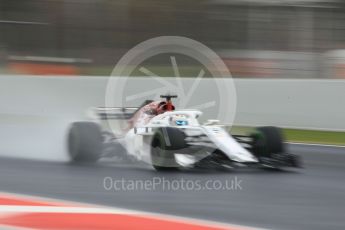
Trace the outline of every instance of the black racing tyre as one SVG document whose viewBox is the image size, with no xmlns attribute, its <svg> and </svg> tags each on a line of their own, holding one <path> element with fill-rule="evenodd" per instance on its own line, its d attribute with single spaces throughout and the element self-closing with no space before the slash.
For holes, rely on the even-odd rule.
<svg viewBox="0 0 345 230">
<path fill-rule="evenodd" d="M 101 130 L 98 124 L 91 122 L 76 122 L 71 125 L 68 136 L 68 150 L 71 161 L 76 163 L 81 162 L 89 163 L 97 161 L 100 157 L 102 151 L 103 139 Z"/>
<path fill-rule="evenodd" d="M 270 157 L 274 154 L 276 154 L 283 153 L 285 149 L 284 142 L 284 138 L 281 129 L 280 129 L 276 127 L 269 126 L 265 127 L 260 127 L 256 129 L 254 133 L 250 134 L 253 138 L 253 143 L 252 145 L 254 154 L 261 157 L 261 156 L 266 157 Z"/>
<path fill-rule="evenodd" d="M 153 167 L 158 171 L 163 171 L 174 170 L 178 168 L 179 166 L 175 160 L 174 153 L 178 150 L 186 148 L 185 135 L 181 130 L 175 128 L 169 127 L 166 127 L 157 129 L 153 137 L 151 144 L 151 158 Z"/>
</svg>

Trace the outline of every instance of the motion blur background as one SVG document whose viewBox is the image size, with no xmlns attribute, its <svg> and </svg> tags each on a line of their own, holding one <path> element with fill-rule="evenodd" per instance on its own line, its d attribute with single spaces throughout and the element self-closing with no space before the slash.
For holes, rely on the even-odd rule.
<svg viewBox="0 0 345 230">
<path fill-rule="evenodd" d="M 345 106 L 341 99 L 345 98 L 345 0 L 59 0 L 0 0 L 0 203 L 1 215 L 7 211 L 1 191 L 61 199 L 138 210 L 273 229 L 336 229 L 345 229 L 345 181 Z M 106 106 L 105 99 L 117 96 L 107 93 L 108 80 L 114 66 L 125 53 L 136 45 L 148 39 L 166 35 L 188 37 L 204 44 L 215 51 L 224 61 L 235 79 L 203 79 L 198 91 L 192 86 L 200 84 L 193 78 L 160 78 L 157 82 L 180 87 L 189 97 L 179 96 L 183 102 L 190 100 L 192 106 L 214 101 L 236 113 L 231 133 L 247 134 L 253 126 L 281 126 L 288 143 L 286 151 L 302 156 L 305 168 L 283 171 L 240 170 L 212 172 L 186 172 L 158 173 L 145 166 L 102 159 L 97 165 L 83 165 L 63 164 L 71 159 L 67 148 L 69 127 L 73 122 L 88 120 L 90 108 Z M 243 180 L 243 191 L 208 190 L 199 192 L 191 191 L 106 191 L 103 185 L 103 179 L 110 176 L 115 179 L 137 179 L 148 181 L 158 177 L 173 181 L 182 178 L 195 181 L 227 180 L 233 176 Z M 156 78 L 135 76 L 136 72 L 131 78 L 119 77 L 121 98 L 145 94 L 140 102 L 154 98 L 147 93 L 158 85 L 152 83 Z M 161 76 L 174 77 L 170 60 L 164 55 L 160 59 L 153 58 L 144 63 L 146 68 Z M 197 76 L 201 66 L 187 58 L 176 57 L 181 76 L 190 77 Z M 234 109 L 230 104 L 230 97 L 225 90 L 212 90 L 211 80 L 224 86 L 235 83 L 237 105 Z M 205 119 L 215 119 L 219 110 L 212 107 L 203 110 Z M 125 106 L 139 106 L 137 102 L 127 99 Z M 37 217 L 40 224 L 48 224 L 49 219 Z M 319 145 L 342 145 L 342 147 L 323 146 Z M 62 216 L 63 220 L 73 220 L 67 216 Z M 0 215 L 0 229 L 4 223 Z M 60 224 L 59 219 L 51 225 Z M 175 84 L 176 79 L 183 83 Z"/>
<path fill-rule="evenodd" d="M 131 48 L 144 40 L 158 36 L 167 35 L 185 36 L 201 42 L 217 52 L 224 60 L 235 78 L 345 78 L 345 3 L 340 0 L 190 0 L 123 0 L 119 1 L 103 0 L 0 0 L 0 73 L 31 74 L 101 75 L 109 75 L 112 69 L 121 56 Z M 158 61 L 152 65 L 159 66 L 163 64 Z M 190 67 L 188 63 L 183 64 Z"/>
</svg>

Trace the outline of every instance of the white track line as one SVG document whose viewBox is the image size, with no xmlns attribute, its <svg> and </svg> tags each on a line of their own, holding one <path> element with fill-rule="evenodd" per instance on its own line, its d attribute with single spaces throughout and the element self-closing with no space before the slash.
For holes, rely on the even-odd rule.
<svg viewBox="0 0 345 230">
<path fill-rule="evenodd" d="M 36 230 L 32 228 L 17 227 L 15 227 L 8 225 L 0 224 L 0 230 Z"/>
<path fill-rule="evenodd" d="M 108 208 L 86 207 L 72 207 L 42 206 L 20 205 L 0 205 L 0 213 L 22 213 L 20 212 L 27 213 L 79 213 L 84 214 L 88 213 L 89 214 L 121 214 L 136 215 L 141 213 L 137 212 L 123 209 L 113 208 Z"/>
<path fill-rule="evenodd" d="M 297 142 L 286 142 L 286 143 L 294 145 L 298 145 L 313 146 L 329 147 L 340 148 L 345 148 L 345 146 L 341 145 L 337 145 L 325 144 L 309 143 Z"/>
<path fill-rule="evenodd" d="M 16 193 L 0 192 L 0 197 L 2 195 L 15 198 L 30 199 L 34 201 L 43 202 L 52 202 L 55 204 L 64 204 L 69 205 L 73 204 L 78 207 L 72 207 L 68 206 L 64 207 L 54 206 L 28 206 L 6 205 L 0 205 L 0 214 L 6 212 L 9 214 L 18 212 L 43 213 L 84 213 L 115 214 L 136 215 L 154 219 L 184 223 L 188 223 L 196 225 L 201 225 L 210 227 L 227 228 L 231 229 L 232 228 L 244 230 L 265 230 L 262 228 L 251 227 L 240 225 L 208 220 L 202 220 L 194 218 L 185 217 L 142 211 L 111 207 L 106 206 L 83 203 L 57 199 L 45 198 L 29 195 L 25 195 Z"/>
</svg>

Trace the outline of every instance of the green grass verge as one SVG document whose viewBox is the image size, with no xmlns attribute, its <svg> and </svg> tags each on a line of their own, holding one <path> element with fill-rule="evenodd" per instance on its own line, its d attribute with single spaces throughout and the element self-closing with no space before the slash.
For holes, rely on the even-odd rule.
<svg viewBox="0 0 345 230">
<path fill-rule="evenodd" d="M 308 130 L 292 129 L 283 129 L 283 132 L 285 137 L 287 141 L 292 142 L 305 143 L 322 144 L 337 145 L 341 145 L 345 146 L 345 132 L 329 131 Z M 247 127 L 241 127 L 235 126 L 237 127 L 232 127 L 231 132 L 235 134 L 247 134 L 251 132 L 255 128 Z"/>
<path fill-rule="evenodd" d="M 92 67 L 85 67 L 81 68 L 81 75 L 102 76 L 110 76 L 114 67 L 115 66 L 102 66 L 96 67 L 90 66 Z M 171 66 L 154 66 L 150 65 L 152 66 L 145 66 L 145 67 L 158 76 L 165 77 L 172 77 L 175 75 Z M 198 76 L 199 72 L 200 71 L 202 67 L 200 66 L 179 66 L 179 71 L 181 75 L 181 77 L 194 77 Z M 133 72 L 129 75 L 134 76 L 146 76 L 145 74 L 140 71 L 139 72 L 139 68 L 135 68 Z M 212 75 L 204 68 L 202 68 L 206 71 L 204 77 L 211 77 Z"/>
<path fill-rule="evenodd" d="M 284 130 L 284 134 L 287 140 L 291 142 L 313 143 L 321 144 L 340 145 L 345 145 L 345 132 L 325 131 L 306 130 L 290 129 L 282 129 Z"/>
</svg>

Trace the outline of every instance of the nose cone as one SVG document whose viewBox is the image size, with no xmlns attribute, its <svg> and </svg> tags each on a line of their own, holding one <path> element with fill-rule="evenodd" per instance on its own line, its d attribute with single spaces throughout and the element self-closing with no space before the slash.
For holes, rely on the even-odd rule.
<svg viewBox="0 0 345 230">
<path fill-rule="evenodd" d="M 223 129 L 224 128 L 214 126 L 214 127 L 210 126 L 212 127 L 207 127 L 207 131 L 208 135 L 210 138 L 218 148 L 226 154 L 231 160 L 243 163 L 254 163 L 258 162 L 258 159 L 233 138 L 230 134 Z"/>
</svg>

